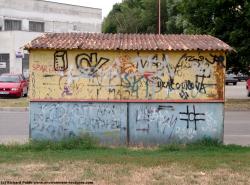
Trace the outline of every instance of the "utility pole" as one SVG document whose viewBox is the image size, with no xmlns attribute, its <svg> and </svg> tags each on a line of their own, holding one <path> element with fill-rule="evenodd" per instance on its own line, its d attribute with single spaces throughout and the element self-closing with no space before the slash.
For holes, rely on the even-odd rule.
<svg viewBox="0 0 250 185">
<path fill-rule="evenodd" d="M 161 0 L 158 0 L 158 34 L 161 34 Z"/>
</svg>

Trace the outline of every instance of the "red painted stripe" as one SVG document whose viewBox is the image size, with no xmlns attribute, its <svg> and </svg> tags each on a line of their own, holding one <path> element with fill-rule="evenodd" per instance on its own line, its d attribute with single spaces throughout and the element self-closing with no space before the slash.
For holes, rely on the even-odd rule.
<svg viewBox="0 0 250 185">
<path fill-rule="evenodd" d="M 138 103 L 154 103 L 152 102 L 159 103 L 222 103 L 226 101 L 222 99 L 204 100 L 200 99 L 186 100 L 98 100 L 80 99 L 69 99 L 71 100 L 63 99 L 30 99 L 30 102 L 108 102 L 113 103 L 111 102 L 118 103 L 125 103 L 129 102 Z"/>
</svg>

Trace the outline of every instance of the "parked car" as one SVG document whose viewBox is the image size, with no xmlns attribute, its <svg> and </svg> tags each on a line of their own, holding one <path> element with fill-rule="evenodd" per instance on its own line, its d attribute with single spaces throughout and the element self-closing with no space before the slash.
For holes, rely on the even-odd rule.
<svg viewBox="0 0 250 185">
<path fill-rule="evenodd" d="M 248 97 L 250 97 L 250 77 L 249 77 L 246 83 L 246 87 L 248 91 Z"/>
<path fill-rule="evenodd" d="M 237 79 L 235 74 L 226 74 L 225 84 L 228 85 L 230 83 L 234 84 L 232 85 L 237 85 L 238 79 Z"/>
<path fill-rule="evenodd" d="M 26 79 L 25 79 L 23 75 L 19 74 L 4 74 L 0 75 L 0 96 L 13 96 L 18 97 L 27 96 L 28 92 L 28 83 Z"/>
<path fill-rule="evenodd" d="M 248 79 L 248 75 L 244 74 L 239 72 L 236 76 L 235 78 L 239 80 L 237 81 L 246 81 Z"/>
</svg>

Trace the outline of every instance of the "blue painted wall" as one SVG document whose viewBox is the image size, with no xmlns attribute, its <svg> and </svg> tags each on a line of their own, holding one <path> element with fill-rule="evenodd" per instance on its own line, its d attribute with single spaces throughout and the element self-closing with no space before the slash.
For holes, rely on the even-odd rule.
<svg viewBox="0 0 250 185">
<path fill-rule="evenodd" d="M 32 139 L 42 139 L 59 140 L 66 137 L 75 136 L 88 133 L 100 139 L 101 143 L 108 144 L 125 145 L 128 138 L 132 145 L 144 144 L 145 145 L 152 144 L 175 143 L 175 142 L 188 143 L 201 139 L 205 137 L 209 137 L 223 141 L 223 119 L 224 115 L 223 103 L 77 103 L 30 102 L 30 133 Z"/>
<path fill-rule="evenodd" d="M 222 141 L 223 139 L 223 119 L 224 115 L 222 103 L 146 103 L 138 103 L 134 104 L 129 104 L 129 119 L 130 127 L 129 125 L 130 143 L 133 144 L 138 144 L 143 143 L 152 144 L 175 143 L 189 143 L 207 137 L 213 138 Z"/>
<path fill-rule="evenodd" d="M 81 135 L 88 133 L 96 137 L 101 139 L 102 143 L 115 144 L 125 144 L 126 138 L 126 126 L 127 122 L 126 115 L 127 108 L 126 104 L 93 103 L 36 103 L 30 102 L 30 133 L 32 139 L 40 139 L 59 140 L 63 138 Z"/>
</svg>

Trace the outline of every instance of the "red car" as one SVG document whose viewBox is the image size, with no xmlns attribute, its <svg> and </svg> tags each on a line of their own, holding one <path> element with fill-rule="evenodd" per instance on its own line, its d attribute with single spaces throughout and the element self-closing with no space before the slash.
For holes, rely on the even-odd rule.
<svg viewBox="0 0 250 185">
<path fill-rule="evenodd" d="M 3 74 L 1 75 L 0 76 L 0 96 L 13 96 L 18 97 L 27 96 L 28 92 L 28 82 L 24 77 L 23 75 L 15 74 Z"/>
<path fill-rule="evenodd" d="M 250 77 L 249 77 L 246 83 L 246 87 L 248 91 L 248 97 L 250 97 Z"/>
</svg>

